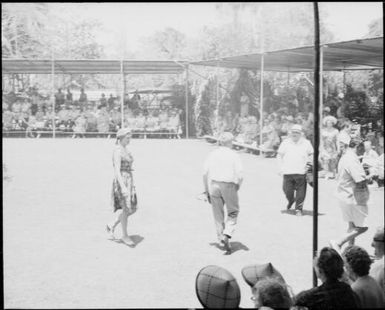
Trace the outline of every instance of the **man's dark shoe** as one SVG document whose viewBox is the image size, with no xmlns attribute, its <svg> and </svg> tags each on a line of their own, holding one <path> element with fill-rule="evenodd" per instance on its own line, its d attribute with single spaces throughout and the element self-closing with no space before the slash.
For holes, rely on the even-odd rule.
<svg viewBox="0 0 385 310">
<path fill-rule="evenodd" d="M 224 237 L 222 241 L 223 241 L 225 252 L 226 250 L 225 254 L 227 255 L 231 254 L 231 248 L 230 243 L 229 241 L 230 237 L 226 235 L 224 235 Z"/>
<path fill-rule="evenodd" d="M 286 210 L 290 210 L 294 202 L 294 201 L 290 202 L 289 202 L 286 207 Z"/>
</svg>

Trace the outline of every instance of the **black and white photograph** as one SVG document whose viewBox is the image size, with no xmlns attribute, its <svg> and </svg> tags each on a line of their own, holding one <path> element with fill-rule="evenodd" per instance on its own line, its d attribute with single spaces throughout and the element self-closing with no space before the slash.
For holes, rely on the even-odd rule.
<svg viewBox="0 0 385 310">
<path fill-rule="evenodd" d="M 2 207 L 3 309 L 58 309 L 209 308 L 302 309 L 385 308 L 384 252 L 384 141 L 383 62 L 383 2 L 2 2 Z"/>
</svg>

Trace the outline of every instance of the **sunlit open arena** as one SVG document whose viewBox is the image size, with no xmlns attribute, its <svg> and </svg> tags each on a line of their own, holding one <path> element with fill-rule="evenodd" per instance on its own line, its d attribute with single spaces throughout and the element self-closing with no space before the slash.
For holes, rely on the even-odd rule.
<svg viewBox="0 0 385 310">
<path fill-rule="evenodd" d="M 3 308 L 8 309 L 120 309 L 143 308 L 236 309 L 241 308 L 306 310 L 378 308 L 385 309 L 384 164 L 383 43 L 383 2 L 298 2 L 106 3 L 20 3 L 2 2 L 2 122 Z"/>
<path fill-rule="evenodd" d="M 201 307 L 195 293 L 195 278 L 199 270 L 205 265 L 219 265 L 227 269 L 238 279 L 242 297 L 241 307 L 249 307 L 250 289 L 243 280 L 240 272 L 243 267 L 255 263 L 273 262 L 296 293 L 312 285 L 312 243 L 311 188 L 305 202 L 305 216 L 301 217 L 281 213 L 285 208 L 284 196 L 281 190 L 282 182 L 277 170 L 276 159 L 260 158 L 252 154 L 240 153 L 245 167 L 245 183 L 241 190 L 239 225 L 232 241 L 235 253 L 227 256 L 214 245 L 216 241 L 211 208 L 208 203 L 198 199 L 203 190 L 201 177 L 202 163 L 214 146 L 200 140 L 133 139 L 131 147 L 135 158 L 135 178 L 139 201 L 137 213 L 129 218 L 128 231 L 138 244 L 133 248 L 110 240 L 105 230 L 106 219 L 111 217 L 110 191 L 113 174 L 111 167 L 111 150 L 115 140 L 89 139 L 43 139 L 37 140 L 3 139 L 3 159 L 10 180 L 4 182 L 3 204 L 5 308 L 122 308 Z M 319 227 L 319 245 L 326 245 L 333 236 L 341 234 L 345 227 L 332 192 L 336 181 L 320 180 Z M 371 191 L 368 224 L 370 230 L 359 239 L 358 244 L 369 249 L 374 228 L 384 223 L 383 191 Z"/>
</svg>

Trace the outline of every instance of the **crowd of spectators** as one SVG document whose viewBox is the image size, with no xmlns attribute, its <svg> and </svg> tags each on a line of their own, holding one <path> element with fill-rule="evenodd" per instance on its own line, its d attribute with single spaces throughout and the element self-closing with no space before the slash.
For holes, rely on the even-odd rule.
<svg viewBox="0 0 385 310">
<path fill-rule="evenodd" d="M 331 115 L 329 107 L 325 107 L 323 113 L 320 135 L 320 167 L 322 171 L 319 176 L 334 180 L 337 170 L 337 165 L 341 152 L 339 142 L 348 139 L 354 138 L 365 142 L 365 150 L 362 148 L 360 158 L 367 174 L 372 176 L 372 179 L 378 182 L 380 186 L 383 186 L 384 157 L 384 131 L 383 120 L 361 124 L 355 121 L 342 117 Z M 262 143 L 260 146 L 260 124 L 256 116 L 250 115 L 245 113 L 242 115 L 237 114 L 234 116 L 229 110 L 224 117 L 219 117 L 214 130 L 214 137 L 218 137 L 223 132 L 228 131 L 234 134 L 236 142 L 258 148 L 270 156 L 275 156 L 275 153 L 282 141 L 287 137 L 290 130 L 295 123 L 301 125 L 305 138 L 313 143 L 313 135 L 314 117 L 312 112 L 294 114 L 285 107 L 275 112 L 265 115 L 264 114 L 262 130 Z"/>
<path fill-rule="evenodd" d="M 55 94 L 55 109 L 49 96 L 45 96 L 35 88 L 29 88 L 26 92 L 22 91 L 17 94 L 11 92 L 3 96 L 3 108 L 2 112 L 3 120 L 3 133 L 12 132 L 24 133 L 26 137 L 39 137 L 46 132 L 52 134 L 54 122 L 56 132 L 69 134 L 73 137 L 83 137 L 87 134 L 110 134 L 116 132 L 121 126 L 122 119 L 120 98 L 111 95 L 107 98 L 103 92 L 98 100 L 89 100 L 85 91 L 81 88 L 79 98 L 75 101 L 71 90 L 67 89 L 65 94 L 60 88 Z M 136 93 L 130 98 L 127 94 L 124 105 L 123 127 L 130 127 L 135 132 L 146 134 L 155 134 L 166 137 L 179 137 L 182 132 L 180 120 L 180 111 L 170 107 L 156 107 L 150 108 L 142 106 L 140 95 Z"/>
<path fill-rule="evenodd" d="M 251 298 L 250 307 L 272 309 L 343 309 L 374 308 L 383 309 L 385 305 L 384 274 L 384 227 L 379 227 L 373 237 L 374 256 L 370 256 L 366 250 L 356 245 L 350 245 L 341 253 L 330 247 L 325 247 L 320 250 L 313 263 L 314 271 L 322 284 L 295 294 L 280 272 L 270 263 L 264 264 L 257 264 L 244 267 L 241 272 L 244 279 L 251 289 Z M 223 268 L 211 265 L 200 270 L 196 278 L 196 292 L 198 299 L 204 308 L 239 308 L 241 300 L 240 288 L 236 279 L 230 272 Z"/>
</svg>

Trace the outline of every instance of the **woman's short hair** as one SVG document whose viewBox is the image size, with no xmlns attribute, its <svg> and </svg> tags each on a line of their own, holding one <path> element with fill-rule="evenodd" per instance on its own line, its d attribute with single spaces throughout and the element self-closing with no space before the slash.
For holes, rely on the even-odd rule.
<svg viewBox="0 0 385 310">
<path fill-rule="evenodd" d="M 344 264 L 342 259 L 340 255 L 333 249 L 328 247 L 324 247 L 320 252 L 320 253 L 317 259 L 317 266 L 322 272 L 328 280 L 336 280 L 340 278 L 343 274 L 344 271 L 343 266 Z"/>
<path fill-rule="evenodd" d="M 370 267 L 372 263 L 372 262 L 367 252 L 362 248 L 358 246 L 355 246 L 351 245 L 353 246 L 348 246 L 343 253 L 346 262 L 350 267 L 355 274 L 359 276 L 364 276 L 369 274 Z"/>
<path fill-rule="evenodd" d="M 273 309 L 278 308 L 284 308 L 289 309 L 292 305 L 292 300 L 288 291 L 287 286 L 276 279 L 272 278 L 267 278 L 261 280 L 256 283 L 253 289 L 259 302 L 259 306 L 263 306 L 273 308 Z"/>
</svg>

